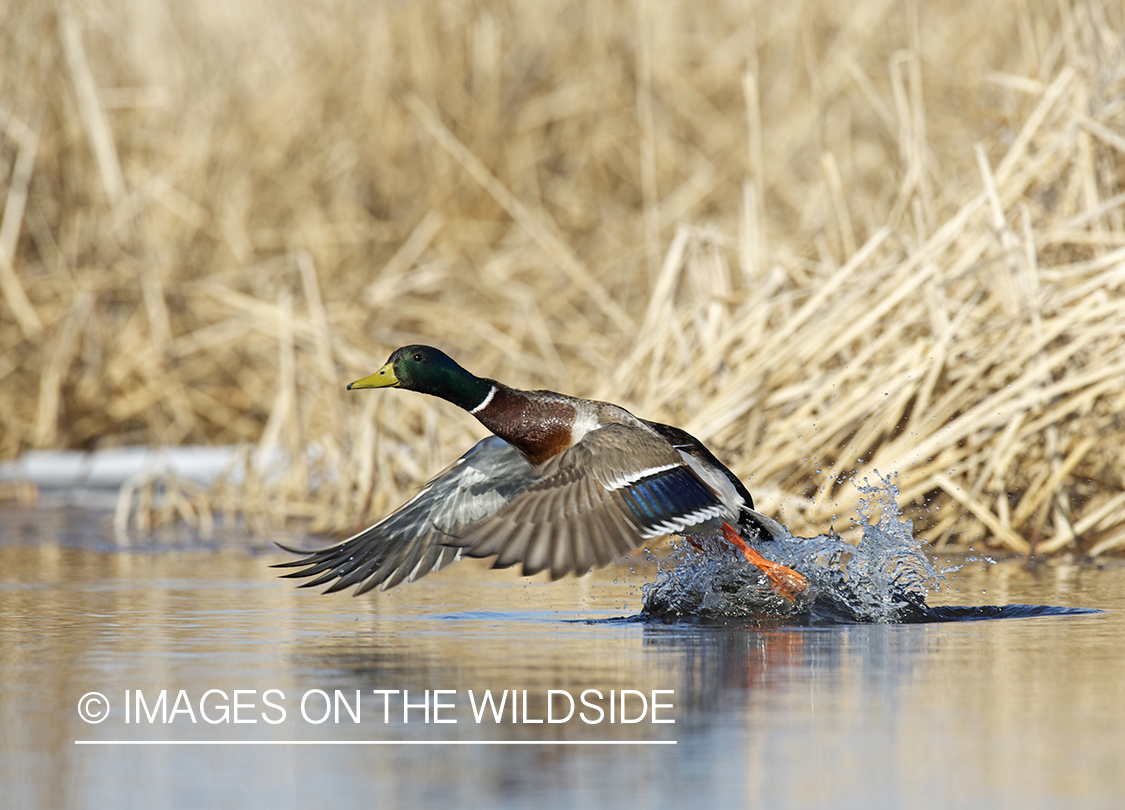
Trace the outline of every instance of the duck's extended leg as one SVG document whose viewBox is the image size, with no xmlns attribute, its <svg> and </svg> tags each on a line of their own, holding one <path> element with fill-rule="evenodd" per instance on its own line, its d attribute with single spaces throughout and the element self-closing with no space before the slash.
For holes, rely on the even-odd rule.
<svg viewBox="0 0 1125 810">
<path fill-rule="evenodd" d="M 766 576 L 777 593 L 787 599 L 793 601 L 807 589 L 809 584 L 807 578 L 791 568 L 765 558 L 749 546 L 729 524 L 724 521 L 722 528 L 724 538 L 738 549 L 750 563 L 759 568 Z"/>
</svg>

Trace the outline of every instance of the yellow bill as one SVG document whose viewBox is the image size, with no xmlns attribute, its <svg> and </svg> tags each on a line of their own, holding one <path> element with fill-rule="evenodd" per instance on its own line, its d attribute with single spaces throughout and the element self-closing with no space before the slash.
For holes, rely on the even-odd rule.
<svg viewBox="0 0 1125 810">
<path fill-rule="evenodd" d="M 388 363 L 373 374 L 351 383 L 347 386 L 347 390 L 360 389 L 373 389 L 389 387 L 397 387 L 401 384 L 394 372 L 392 363 Z"/>
</svg>

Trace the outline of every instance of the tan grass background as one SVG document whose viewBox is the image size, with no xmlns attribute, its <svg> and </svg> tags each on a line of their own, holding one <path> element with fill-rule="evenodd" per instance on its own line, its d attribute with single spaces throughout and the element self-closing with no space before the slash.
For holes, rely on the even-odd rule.
<svg viewBox="0 0 1125 810">
<path fill-rule="evenodd" d="M 483 434 L 471 417 L 421 395 L 343 390 L 405 342 L 435 343 L 474 371 L 509 383 L 607 399 L 697 434 L 748 481 L 761 506 L 804 535 L 848 524 L 859 498 L 851 477 L 894 472 L 917 528 L 939 545 L 988 544 L 1016 552 L 1100 554 L 1125 547 L 1125 9 L 1111 0 L 980 3 L 867 0 L 635 2 L 109 0 L 25 2 L 0 7 L 0 459 L 34 448 L 242 442 L 250 477 L 205 493 L 175 486 L 159 512 L 208 525 L 214 511 L 238 512 L 257 524 L 307 518 L 317 530 L 343 531 L 386 511 Z M 281 450 L 290 459 L 285 476 L 255 473 L 253 460 Z M 154 515 L 142 487 L 129 502 L 142 528 Z"/>
</svg>

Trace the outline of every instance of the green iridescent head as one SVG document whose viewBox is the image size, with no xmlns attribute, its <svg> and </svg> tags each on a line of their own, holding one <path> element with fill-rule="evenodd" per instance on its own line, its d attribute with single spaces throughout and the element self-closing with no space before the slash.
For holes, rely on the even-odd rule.
<svg viewBox="0 0 1125 810">
<path fill-rule="evenodd" d="M 349 384 L 347 389 L 380 388 L 394 387 L 428 394 L 442 398 L 469 411 L 484 401 L 492 387 L 492 381 L 479 378 L 464 369 L 444 353 L 435 348 L 422 345 L 412 345 L 400 348 L 393 352 L 386 364 L 373 374 Z"/>
</svg>

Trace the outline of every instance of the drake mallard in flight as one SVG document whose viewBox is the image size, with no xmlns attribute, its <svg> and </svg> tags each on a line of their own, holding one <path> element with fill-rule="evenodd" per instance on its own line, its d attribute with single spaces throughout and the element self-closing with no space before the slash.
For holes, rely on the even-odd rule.
<svg viewBox="0 0 1125 810">
<path fill-rule="evenodd" d="M 788 535 L 778 523 L 755 511 L 749 491 L 701 442 L 679 428 L 640 419 L 617 405 L 544 391 L 524 391 L 469 373 L 444 353 L 430 346 L 412 345 L 397 349 L 378 372 L 348 385 L 348 390 L 392 387 L 425 393 L 447 400 L 472 414 L 492 433 L 428 483 L 406 504 L 370 527 L 329 548 L 313 552 L 285 549 L 307 556 L 277 567 L 299 567 L 290 577 L 316 577 L 302 587 L 329 584 L 328 593 L 355 585 L 357 595 L 380 585 L 384 589 L 440 569 L 463 556 L 495 557 L 494 568 L 521 564 L 524 576 L 549 569 L 552 579 L 606 565 L 657 536 L 681 535 L 707 554 L 723 554 L 735 550 L 764 572 L 777 592 L 792 599 L 805 590 L 808 581 L 796 571 L 764 558 L 747 544 L 745 538 L 765 541 Z"/>
</svg>

